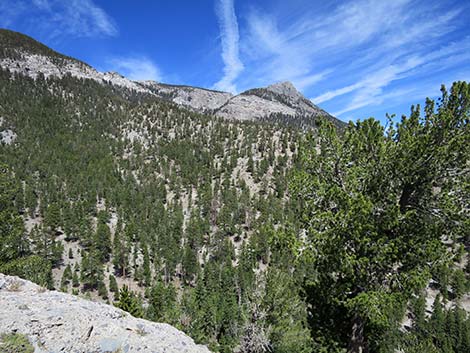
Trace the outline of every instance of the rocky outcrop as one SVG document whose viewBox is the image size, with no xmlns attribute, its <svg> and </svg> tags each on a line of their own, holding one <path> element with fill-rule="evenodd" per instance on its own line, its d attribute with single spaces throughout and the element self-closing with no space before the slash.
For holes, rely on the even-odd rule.
<svg viewBox="0 0 470 353">
<path fill-rule="evenodd" d="M 271 114 L 278 113 L 291 116 L 295 116 L 296 111 L 290 107 L 283 104 L 277 101 L 267 100 L 256 95 L 246 94 L 242 94 L 235 97 L 229 101 L 223 106 L 216 111 L 216 115 L 224 118 L 246 120 L 253 120 L 268 116 Z"/>
<path fill-rule="evenodd" d="M 0 274 L 0 334 L 16 332 L 27 336 L 34 348 L 36 353 L 57 352 L 103 352 L 157 352 L 174 353 L 178 352 L 195 353 L 211 353 L 205 346 L 196 345 L 192 339 L 168 324 L 155 323 L 133 317 L 124 311 L 109 305 L 88 301 L 72 295 L 54 291 L 48 291 L 30 282 L 19 278 Z"/>
<path fill-rule="evenodd" d="M 153 93 L 164 99 L 169 100 L 177 104 L 182 105 L 192 110 L 203 113 L 206 112 L 211 112 L 219 108 L 234 96 L 230 93 L 189 86 L 171 85 L 159 83 L 152 81 L 143 81 L 139 84 L 149 89 Z"/>
</svg>

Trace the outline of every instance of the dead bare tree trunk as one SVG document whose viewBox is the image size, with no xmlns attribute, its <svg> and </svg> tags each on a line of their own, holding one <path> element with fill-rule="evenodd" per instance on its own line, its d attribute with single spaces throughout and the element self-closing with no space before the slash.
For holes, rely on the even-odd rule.
<svg viewBox="0 0 470 353">
<path fill-rule="evenodd" d="M 347 353 L 368 353 L 368 349 L 364 334 L 364 320 L 357 314 L 355 314 L 352 320 L 351 336 L 349 341 Z"/>
</svg>

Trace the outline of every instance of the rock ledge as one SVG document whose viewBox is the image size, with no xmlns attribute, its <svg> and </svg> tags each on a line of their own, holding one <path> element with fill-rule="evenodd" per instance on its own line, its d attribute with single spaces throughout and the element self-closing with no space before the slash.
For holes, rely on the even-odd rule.
<svg viewBox="0 0 470 353">
<path fill-rule="evenodd" d="M 122 352 L 157 352 L 174 353 L 178 352 L 195 353 L 211 353 L 205 346 L 196 345 L 192 339 L 168 324 L 157 323 L 135 318 L 123 311 L 110 305 L 88 301 L 72 295 L 54 291 L 48 291 L 28 281 L 15 277 L 0 274 L 0 333 L 7 333 L 16 332 L 26 335 L 35 349 L 35 353 L 64 352 Z"/>
</svg>

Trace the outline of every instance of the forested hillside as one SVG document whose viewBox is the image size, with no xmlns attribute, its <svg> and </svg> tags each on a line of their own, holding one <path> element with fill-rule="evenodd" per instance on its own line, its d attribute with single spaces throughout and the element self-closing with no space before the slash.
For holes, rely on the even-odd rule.
<svg viewBox="0 0 470 353">
<path fill-rule="evenodd" d="M 14 196 L 16 209 L 25 221 L 26 237 L 21 237 L 3 259 L 14 260 L 3 267 L 3 271 L 28 277 L 48 286 L 102 300 L 119 301 L 118 288 L 128 286 L 137 303 L 134 314 L 176 325 L 200 342 L 209 343 L 214 350 L 230 351 L 241 342 L 249 346 L 254 335 L 292 352 L 292 344 L 307 349 L 310 345 L 306 321 L 306 307 L 300 299 L 296 273 L 291 275 L 293 257 L 282 244 L 275 244 L 274 232 L 296 224 L 295 209 L 286 196 L 287 174 L 295 159 L 299 131 L 265 124 L 231 122 L 192 113 L 153 98 L 74 78 L 33 80 L 25 77 L 12 78 L 8 72 L 1 71 L 1 114 L 5 124 L 18 135 L 13 144 L 2 146 L 3 178 L 14 179 L 9 190 Z M 250 331 L 253 317 L 269 312 L 273 319 L 261 318 L 267 330 L 268 321 L 277 322 L 271 333 Z"/>
<path fill-rule="evenodd" d="M 464 309 L 468 304 L 470 265 L 468 259 L 469 131 L 469 89 L 466 83 L 457 84 L 449 95 L 446 91 L 438 110 L 429 100 L 422 119 L 419 108 L 387 131 L 374 120 L 349 125 L 344 131 L 323 120 L 318 130 L 310 130 L 298 119 L 286 124 L 287 116 L 274 116 L 263 122 L 238 122 L 190 112 L 154 96 L 67 75 L 62 78 L 29 77 L 0 70 L 0 104 L 1 130 L 14 132 L 15 139 L 1 145 L 0 272 L 26 277 L 44 286 L 112 303 L 138 317 L 172 324 L 216 352 L 394 352 L 398 347 L 405 352 L 464 352 L 470 350 L 470 320 Z"/>
</svg>

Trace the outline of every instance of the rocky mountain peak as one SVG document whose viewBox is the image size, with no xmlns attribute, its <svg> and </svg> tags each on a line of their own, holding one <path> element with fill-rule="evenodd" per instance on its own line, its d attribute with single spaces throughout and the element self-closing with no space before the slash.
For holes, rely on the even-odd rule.
<svg viewBox="0 0 470 353">
<path fill-rule="evenodd" d="M 292 97 L 298 97 L 302 96 L 301 94 L 290 81 L 283 81 L 285 82 L 280 82 L 270 85 L 266 87 L 266 90 L 279 94 Z"/>
</svg>

